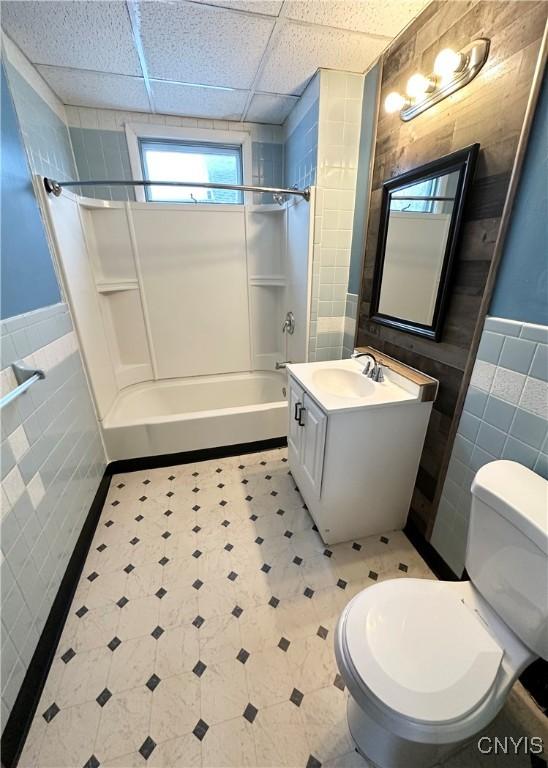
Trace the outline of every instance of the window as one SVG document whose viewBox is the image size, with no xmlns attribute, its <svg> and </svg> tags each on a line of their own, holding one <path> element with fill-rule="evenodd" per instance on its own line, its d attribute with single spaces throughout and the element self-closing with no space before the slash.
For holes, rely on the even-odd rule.
<svg viewBox="0 0 548 768">
<path fill-rule="evenodd" d="M 242 185 L 242 149 L 241 145 L 146 138 L 139 138 L 139 148 L 143 177 L 148 180 L 209 182 Z M 199 187 L 181 187 L 151 186 L 145 188 L 146 201 L 165 202 L 227 204 L 243 204 L 243 192 L 236 190 L 222 190 Z"/>
</svg>

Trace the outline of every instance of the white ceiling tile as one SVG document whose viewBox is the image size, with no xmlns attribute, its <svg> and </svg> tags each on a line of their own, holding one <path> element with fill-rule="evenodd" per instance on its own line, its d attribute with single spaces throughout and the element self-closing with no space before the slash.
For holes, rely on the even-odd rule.
<svg viewBox="0 0 548 768">
<path fill-rule="evenodd" d="M 255 94 L 252 99 L 250 106 L 245 117 L 246 121 L 265 123 L 280 125 L 284 122 L 290 112 L 298 101 L 297 97 L 273 94 Z"/>
<path fill-rule="evenodd" d="M 283 15 L 289 18 L 327 26 L 342 28 L 367 33 L 395 37 L 431 0 L 292 0 L 285 4 Z"/>
<path fill-rule="evenodd" d="M 193 2 L 247 12 L 276 16 L 278 15 L 283 5 L 283 0 L 190 0 Z"/>
<path fill-rule="evenodd" d="M 239 120 L 247 99 L 248 91 L 236 91 L 197 87 L 159 81 L 152 81 L 153 98 L 156 111 L 164 113 L 230 120 Z"/>
<path fill-rule="evenodd" d="M 386 41 L 340 30 L 309 26 L 288 22 L 283 28 L 267 61 L 258 85 L 259 90 L 275 93 L 300 95 L 315 72 L 319 67 L 356 72 L 363 72 L 376 58 L 386 46 Z"/>
<path fill-rule="evenodd" d="M 34 64 L 44 64 L 110 72 L 131 75 L 142 75 L 138 58 L 133 45 L 132 33 L 125 2 L 62 1 L 53 0 L 47 1 L 10 0 L 2 2 L 2 26 Z"/>
<path fill-rule="evenodd" d="M 38 69 L 53 90 L 65 104 L 80 106 L 127 110 L 149 111 L 150 108 L 143 79 L 141 78 L 92 72 L 85 70 L 66 69 L 48 66 L 39 66 Z"/>
<path fill-rule="evenodd" d="M 150 77 L 187 83 L 197 83 L 246 89 L 251 86 L 275 22 L 267 17 L 246 15 L 219 8 L 194 3 L 140 2 L 139 7 L 141 22 L 141 35 Z"/>
</svg>

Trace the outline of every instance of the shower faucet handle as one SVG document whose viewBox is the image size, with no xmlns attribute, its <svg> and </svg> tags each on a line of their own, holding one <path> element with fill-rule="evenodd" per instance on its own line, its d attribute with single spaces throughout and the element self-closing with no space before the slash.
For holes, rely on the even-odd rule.
<svg viewBox="0 0 548 768">
<path fill-rule="evenodd" d="M 293 335 L 295 328 L 295 318 L 293 312 L 288 311 L 285 318 L 282 328 L 282 332 L 286 332 L 291 335 Z"/>
</svg>

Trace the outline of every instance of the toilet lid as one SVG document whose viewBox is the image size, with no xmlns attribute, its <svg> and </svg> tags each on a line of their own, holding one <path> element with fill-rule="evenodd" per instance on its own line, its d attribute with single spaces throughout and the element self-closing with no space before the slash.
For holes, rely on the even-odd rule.
<svg viewBox="0 0 548 768">
<path fill-rule="evenodd" d="M 352 664 L 364 684 L 384 705 L 410 719 L 432 724 L 460 719 L 477 707 L 493 685 L 503 656 L 503 651 L 488 632 L 475 612 L 441 582 L 413 579 L 396 579 L 366 589 L 354 598 L 348 608 L 345 626 L 345 642 Z"/>
</svg>

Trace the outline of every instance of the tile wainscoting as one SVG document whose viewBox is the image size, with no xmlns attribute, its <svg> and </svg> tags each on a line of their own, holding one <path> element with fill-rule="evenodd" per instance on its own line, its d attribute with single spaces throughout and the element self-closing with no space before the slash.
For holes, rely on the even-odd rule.
<svg viewBox="0 0 548 768">
<path fill-rule="evenodd" d="M 500 458 L 517 461 L 548 479 L 548 327 L 491 317 L 486 320 L 475 365 L 459 425 L 436 519 L 431 542 L 457 575 L 463 572 L 467 532 L 471 503 L 470 486 L 475 473 L 482 465 Z"/>
<path fill-rule="evenodd" d="M 1 321 L 1 393 L 5 394 L 17 385 L 9 364 L 21 358 L 28 366 L 43 368 L 47 378 L 37 384 L 2 410 L 1 473 L 1 588 L 2 608 L 1 643 L 2 665 L 2 730 L 16 698 L 82 526 L 104 471 L 106 462 L 94 412 L 77 347 L 76 337 L 66 304 L 59 304 Z"/>
</svg>

